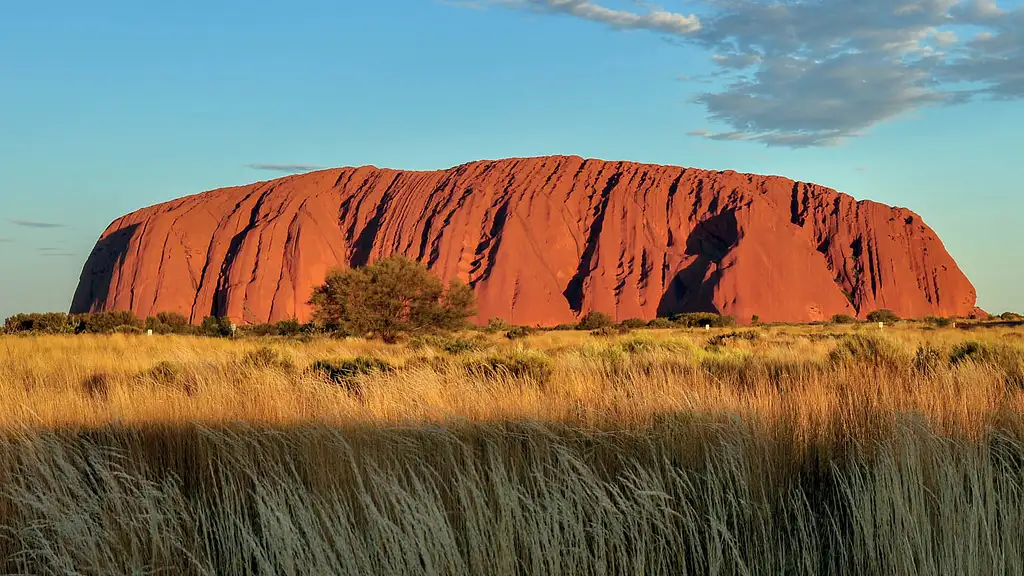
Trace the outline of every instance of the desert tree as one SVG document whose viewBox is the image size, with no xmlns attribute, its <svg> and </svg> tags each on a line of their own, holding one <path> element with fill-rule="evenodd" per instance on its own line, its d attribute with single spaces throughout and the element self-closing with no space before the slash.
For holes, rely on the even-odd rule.
<svg viewBox="0 0 1024 576">
<path fill-rule="evenodd" d="M 314 309 L 313 321 L 327 328 L 352 334 L 369 335 L 392 343 L 402 334 L 437 331 L 450 331 L 460 329 L 475 312 L 475 299 L 472 289 L 455 278 L 447 286 L 421 263 L 396 254 L 363 267 L 350 269 L 336 269 L 329 272 L 323 284 L 315 288 L 310 303 Z"/>
</svg>

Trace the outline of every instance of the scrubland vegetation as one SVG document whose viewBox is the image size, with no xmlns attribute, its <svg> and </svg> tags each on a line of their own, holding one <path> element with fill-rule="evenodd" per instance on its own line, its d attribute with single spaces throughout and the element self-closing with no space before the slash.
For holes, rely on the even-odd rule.
<svg viewBox="0 0 1024 576">
<path fill-rule="evenodd" d="M 413 335 L 396 344 L 319 336 L 223 338 L 166 335 L 28 335 L 0 337 L 0 542 L 5 572 L 69 574 L 1010 574 L 1024 570 L 1024 331 L 1004 327 L 963 330 L 916 323 L 879 330 L 876 325 L 838 324 L 810 327 L 615 329 L 531 332 L 512 337 L 495 322 L 488 331 Z"/>
</svg>

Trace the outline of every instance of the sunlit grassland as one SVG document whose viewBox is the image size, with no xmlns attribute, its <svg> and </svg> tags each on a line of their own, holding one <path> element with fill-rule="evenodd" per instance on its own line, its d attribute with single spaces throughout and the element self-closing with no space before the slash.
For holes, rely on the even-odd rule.
<svg viewBox="0 0 1024 576">
<path fill-rule="evenodd" d="M 345 574 L 1003 574 L 1024 573 L 1024 337 L 1013 329 L 956 330 L 857 325 L 716 330 L 656 330 L 602 338 L 582 332 L 544 332 L 517 341 L 473 333 L 390 345 L 356 340 L 236 340 L 142 336 L 0 337 L 0 539 L 7 571 L 28 573 Z M 313 369 L 316 361 L 376 357 L 394 368 L 336 381 Z"/>
</svg>

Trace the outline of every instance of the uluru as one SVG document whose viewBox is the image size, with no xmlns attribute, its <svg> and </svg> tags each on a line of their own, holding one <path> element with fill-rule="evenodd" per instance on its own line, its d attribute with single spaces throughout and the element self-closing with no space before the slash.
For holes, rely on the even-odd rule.
<svg viewBox="0 0 1024 576">
<path fill-rule="evenodd" d="M 362 167 L 325 170 L 238 187 L 215 190 L 146 208 L 117 219 L 103 233 L 85 265 L 71 308 L 74 313 L 129 309 L 140 317 L 174 311 L 198 322 L 207 316 L 227 316 L 242 324 L 310 318 L 309 297 L 330 268 L 359 266 L 395 253 L 418 259 L 444 279 L 459 278 L 475 289 L 479 321 L 495 317 L 520 325 L 552 325 L 570 322 L 591 311 L 603 311 L 620 320 L 703 311 L 735 316 L 740 321 L 817 321 L 839 314 L 863 317 L 875 309 L 889 309 L 904 317 L 965 316 L 975 312 L 977 292 L 935 234 L 915 212 L 855 198 L 821 186 L 778 177 L 560 156 L 473 162 L 443 171 L 421 172 Z"/>
</svg>

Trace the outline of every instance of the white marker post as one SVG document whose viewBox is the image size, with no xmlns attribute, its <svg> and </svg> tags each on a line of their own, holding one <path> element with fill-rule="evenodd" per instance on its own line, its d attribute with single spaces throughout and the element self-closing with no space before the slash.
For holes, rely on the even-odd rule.
<svg viewBox="0 0 1024 576">
<path fill-rule="evenodd" d="M 153 331 L 152 329 L 148 329 L 147 332 L 147 336 L 153 336 Z"/>
<path fill-rule="evenodd" d="M 879 325 L 879 329 L 884 329 L 885 325 L 885 323 L 883 322 L 879 322 L 878 325 Z"/>
</svg>

